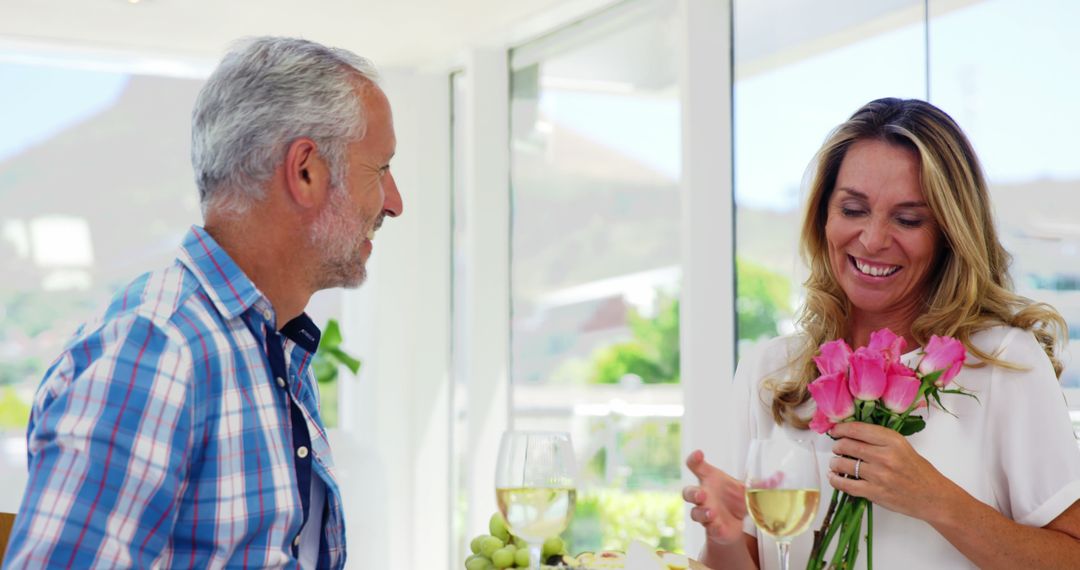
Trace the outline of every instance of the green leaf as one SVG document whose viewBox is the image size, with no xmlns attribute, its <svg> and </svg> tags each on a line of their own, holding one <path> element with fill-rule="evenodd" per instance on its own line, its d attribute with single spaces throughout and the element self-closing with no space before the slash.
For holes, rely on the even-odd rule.
<svg viewBox="0 0 1080 570">
<path fill-rule="evenodd" d="M 347 367 L 353 374 L 357 373 L 361 365 L 361 361 L 348 354 L 341 349 L 336 347 L 328 350 L 327 355 L 332 357 L 338 363 Z"/>
<path fill-rule="evenodd" d="M 317 382 L 324 384 L 334 381 L 338 375 L 338 371 L 337 364 L 328 358 L 321 358 L 317 357 L 312 364 L 313 372 Z"/>
<path fill-rule="evenodd" d="M 342 336 L 339 323 L 336 319 L 329 319 L 322 333 L 319 349 L 332 349 L 338 347 L 342 341 Z"/>
<path fill-rule="evenodd" d="M 922 377 L 922 383 L 925 384 L 934 385 L 935 383 L 945 370 L 940 370 L 927 374 Z"/>
<path fill-rule="evenodd" d="M 946 408 L 942 402 L 940 397 L 939 390 L 934 390 L 929 393 L 932 395 L 938 406 L 941 409 L 954 417 L 958 417 Z"/>
<path fill-rule="evenodd" d="M 923 430 L 926 426 L 925 421 L 922 417 L 916 416 L 910 416 L 906 418 L 898 431 L 902 436 L 909 436 Z"/>
<path fill-rule="evenodd" d="M 312 366 L 313 372 L 318 382 L 324 384 L 337 380 L 339 366 L 344 365 L 354 374 L 358 372 L 361 365 L 361 361 L 348 353 L 340 346 L 343 340 L 339 323 L 334 319 L 329 319 L 324 327 L 319 346 L 316 352 Z"/>
<path fill-rule="evenodd" d="M 939 391 L 942 393 L 951 394 L 957 394 L 966 396 L 971 397 L 978 402 L 980 401 L 976 395 L 972 393 L 959 389 L 947 389 Z"/>
</svg>

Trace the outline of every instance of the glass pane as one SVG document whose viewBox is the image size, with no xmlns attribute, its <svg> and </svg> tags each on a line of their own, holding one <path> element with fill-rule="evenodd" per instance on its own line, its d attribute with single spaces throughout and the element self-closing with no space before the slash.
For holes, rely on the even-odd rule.
<svg viewBox="0 0 1080 570">
<path fill-rule="evenodd" d="M 856 0 L 834 0 L 792 3 L 785 0 L 734 0 L 734 129 L 736 230 L 737 336 L 741 345 L 793 331 L 793 311 L 799 306 L 801 285 L 805 272 L 798 257 L 798 233 L 800 229 L 804 173 L 828 133 L 867 101 L 882 97 L 926 97 L 924 6 L 922 0 L 893 0 L 873 3 Z"/>
<path fill-rule="evenodd" d="M 201 218 L 189 160 L 191 105 L 200 86 L 199 80 L 0 62 L 0 125 L 0 249 L 0 348 L 0 427 L 7 431 L 0 463 L 0 475 L 12 483 L 12 492 L 3 493 L 2 510 L 16 510 L 25 479 L 25 431 L 32 397 L 45 371 L 81 322 L 102 309 L 115 290 L 141 273 L 171 261 L 186 229 Z"/>
<path fill-rule="evenodd" d="M 1071 338 L 1064 355 L 1066 368 L 1061 380 L 1067 388 L 1080 388 L 1080 223 L 1076 220 L 1080 207 L 1080 153 L 1080 118 L 1073 110 L 1080 96 L 1080 38 L 1075 31 L 1080 19 L 1080 3 L 1067 0 L 991 0 L 954 7 L 954 2 L 931 1 L 931 93 L 933 101 L 954 117 L 972 140 L 988 177 L 1001 238 L 1013 256 L 1012 276 L 1019 293 L 1054 305 L 1067 318 Z"/>
<path fill-rule="evenodd" d="M 635 2 L 513 52 L 511 85 L 512 185 L 512 330 L 513 426 L 518 429 L 558 429 L 572 432 L 582 471 L 577 512 L 567 537 L 573 552 L 611 548 L 623 549 L 634 537 L 666 549 L 681 550 L 680 429 L 683 406 L 679 383 L 678 337 L 681 133 L 672 2 Z"/>
</svg>

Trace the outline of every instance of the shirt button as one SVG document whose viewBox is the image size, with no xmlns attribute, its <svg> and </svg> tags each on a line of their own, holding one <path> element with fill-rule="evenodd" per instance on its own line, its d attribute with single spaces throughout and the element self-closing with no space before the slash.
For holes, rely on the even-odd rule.
<svg viewBox="0 0 1080 570">
<path fill-rule="evenodd" d="M 271 322 L 272 318 L 272 313 L 268 310 L 264 310 L 262 314 L 264 318 L 268 323 Z"/>
<path fill-rule="evenodd" d="M 281 388 L 285 388 L 286 387 L 286 383 L 284 379 L 280 377 L 277 377 L 276 380 L 277 385 Z"/>
<path fill-rule="evenodd" d="M 293 542 L 293 546 L 297 547 L 300 545 L 301 539 L 301 535 L 297 534 L 294 539 Z"/>
<path fill-rule="evenodd" d="M 299 458 L 303 459 L 307 457 L 309 453 L 308 447 L 304 446 L 300 446 L 297 450 L 297 454 Z"/>
</svg>

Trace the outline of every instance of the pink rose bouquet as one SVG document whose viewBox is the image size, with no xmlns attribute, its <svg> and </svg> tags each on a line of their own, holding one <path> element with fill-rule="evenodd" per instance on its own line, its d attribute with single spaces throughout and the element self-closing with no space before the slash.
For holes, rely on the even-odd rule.
<svg viewBox="0 0 1080 570">
<path fill-rule="evenodd" d="M 858 421 L 884 426 L 906 436 L 919 432 L 925 427 L 925 420 L 912 412 L 930 405 L 931 398 L 942 410 L 941 394 L 960 394 L 975 397 L 967 391 L 948 387 L 961 369 L 966 357 L 964 345 L 954 338 L 933 336 L 927 344 L 915 369 L 909 368 L 900 359 L 906 347 L 906 341 L 886 328 L 872 333 L 869 345 L 853 351 L 842 339 L 823 344 L 814 360 L 821 375 L 807 387 L 817 406 L 809 427 L 819 433 L 826 433 L 839 422 Z M 851 570 L 857 559 L 864 512 L 867 519 L 867 566 L 872 569 L 872 543 L 873 527 L 872 502 L 834 490 L 823 525 L 814 535 L 814 544 L 806 570 L 837 569 Z M 826 565 L 825 554 L 834 538 L 839 541 L 830 561 Z"/>
</svg>

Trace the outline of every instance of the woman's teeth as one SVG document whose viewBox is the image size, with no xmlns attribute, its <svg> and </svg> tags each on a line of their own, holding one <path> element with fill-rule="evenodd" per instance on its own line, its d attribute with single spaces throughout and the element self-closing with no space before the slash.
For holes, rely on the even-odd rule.
<svg viewBox="0 0 1080 570">
<path fill-rule="evenodd" d="M 872 276 L 882 277 L 891 275 L 901 268 L 898 266 L 884 266 L 886 267 L 875 266 L 862 262 L 858 259 L 853 257 L 854 262 L 857 268 L 861 273 Z"/>
</svg>

